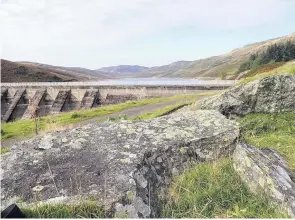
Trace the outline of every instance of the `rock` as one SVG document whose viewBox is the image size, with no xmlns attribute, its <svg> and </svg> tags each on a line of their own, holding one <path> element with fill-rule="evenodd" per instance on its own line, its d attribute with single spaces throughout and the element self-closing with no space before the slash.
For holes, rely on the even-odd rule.
<svg viewBox="0 0 295 220">
<path fill-rule="evenodd" d="M 288 169 L 285 161 L 277 152 L 273 150 L 268 148 L 260 150 L 252 147 L 244 143 L 238 144 L 233 156 L 234 160 L 234 165 L 235 169 L 242 179 L 247 185 L 251 191 L 258 194 L 262 192 L 269 197 L 270 201 L 276 204 L 278 209 L 281 211 L 287 212 L 291 217 L 295 218 L 295 173 Z"/>
<path fill-rule="evenodd" d="M 233 153 L 239 134 L 239 128 L 237 123 L 227 119 L 217 111 L 201 111 L 185 112 L 150 120 L 134 122 L 126 121 L 91 124 L 70 130 L 52 132 L 43 136 L 15 144 L 6 155 L 2 155 L 1 165 L 3 170 L 1 184 L 1 188 L 3 197 L 1 205 L 5 206 L 16 197 L 21 197 L 24 202 L 29 205 L 37 200 L 41 202 L 59 201 L 63 202 L 87 200 L 89 198 L 94 198 L 115 216 L 138 217 L 159 217 L 161 204 L 160 195 L 171 181 L 172 171 L 182 172 L 190 162 L 199 161 L 210 161 Z M 32 187 L 38 185 L 43 186 L 41 193 L 32 192 Z M 39 163 L 32 163 L 37 159 Z M 67 143 L 61 140 L 68 139 Z M 58 200 L 54 198 L 67 198 Z M 82 199 L 77 200 L 77 196 Z"/>
<path fill-rule="evenodd" d="M 196 103 L 198 109 L 212 109 L 220 111 L 223 114 L 227 116 L 232 115 L 236 115 L 241 116 L 250 113 L 271 113 L 285 111 L 295 111 L 295 76 L 288 74 L 281 74 L 267 77 L 259 80 L 254 81 L 244 85 L 236 86 L 220 95 L 204 99 L 201 101 Z"/>
</svg>

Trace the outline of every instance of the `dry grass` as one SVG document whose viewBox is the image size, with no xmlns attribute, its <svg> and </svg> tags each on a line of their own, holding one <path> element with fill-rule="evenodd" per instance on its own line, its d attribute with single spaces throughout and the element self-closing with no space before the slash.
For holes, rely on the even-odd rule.
<svg viewBox="0 0 295 220">
<path fill-rule="evenodd" d="M 267 77 L 268 76 L 280 74 L 285 73 L 287 73 L 295 75 L 295 60 L 288 62 L 285 64 L 269 71 L 263 72 L 259 72 L 255 75 L 248 77 L 245 78 L 238 82 L 238 85 L 241 85 L 246 84 L 255 80 Z"/>
</svg>

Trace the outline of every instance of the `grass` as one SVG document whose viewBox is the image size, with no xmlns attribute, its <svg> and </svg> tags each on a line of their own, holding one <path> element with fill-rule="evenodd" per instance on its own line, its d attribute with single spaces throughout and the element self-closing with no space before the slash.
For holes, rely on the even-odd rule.
<svg viewBox="0 0 295 220">
<path fill-rule="evenodd" d="M 289 217 L 284 213 L 277 212 L 274 206 L 270 204 L 264 195 L 256 195 L 252 194 L 238 176 L 233 167 L 231 158 L 223 159 L 211 164 L 207 163 L 199 164 L 185 171 L 182 175 L 175 177 L 172 185 L 169 189 L 169 194 L 166 202 L 164 206 L 163 216 L 171 218 L 284 218 Z M 242 136 L 246 142 L 256 147 L 261 148 L 269 147 L 275 149 L 287 159 L 288 164 L 291 169 L 295 170 L 295 112 L 289 112 L 287 113 L 265 114 L 250 114 L 244 117 L 239 120 L 242 130 Z"/>
<path fill-rule="evenodd" d="M 38 120 L 39 126 L 39 131 L 45 131 L 58 130 L 65 126 L 67 126 L 81 121 L 114 113 L 122 111 L 126 109 L 144 105 L 175 100 L 183 100 L 181 99 L 189 100 L 201 95 L 206 95 L 213 94 L 211 93 L 207 93 L 187 95 L 178 95 L 170 97 L 155 98 L 145 99 L 133 101 L 128 101 L 124 103 L 99 107 L 87 110 L 82 110 L 78 112 L 70 112 L 54 115 L 43 117 Z M 7 139 L 15 137 L 29 137 L 35 134 L 35 120 L 20 120 L 18 121 L 2 124 L 1 140 Z"/>
<path fill-rule="evenodd" d="M 252 195 L 236 173 L 233 167 L 232 160 L 228 158 L 226 159 L 221 159 L 214 163 L 201 163 L 185 171 L 182 175 L 175 177 L 169 191 L 166 203 L 164 204 L 162 217 L 175 218 L 265 218 L 284 218 L 288 217 L 286 214 L 277 212 L 274 206 L 270 205 L 263 195 Z M 110 217 L 101 206 L 99 206 L 94 202 L 81 203 L 80 205 L 67 205 L 61 204 L 51 205 L 41 205 L 31 208 L 22 208 L 22 210 L 28 218 L 99 218 Z"/>
<path fill-rule="evenodd" d="M 273 62 L 275 63 L 264 64 L 257 67 L 248 71 L 244 77 L 248 77 L 257 75 L 261 73 L 269 72 L 278 68 L 286 64 L 286 62 Z"/>
<path fill-rule="evenodd" d="M 0 155 L 4 154 L 8 152 L 9 152 L 10 148 L 8 147 L 1 147 L 0 150 Z"/>
<path fill-rule="evenodd" d="M 155 111 L 145 113 L 138 116 L 133 119 L 134 120 L 145 120 L 154 118 L 162 116 L 170 113 L 178 109 L 191 103 L 192 102 L 181 102 L 176 104 L 167 106 L 163 108 L 155 110 Z"/>
<path fill-rule="evenodd" d="M 163 217 L 174 218 L 280 218 L 286 217 L 288 216 L 282 213 L 278 213 L 272 205 L 270 205 L 266 198 L 262 195 L 257 196 L 251 193 L 235 172 L 231 159 L 223 159 L 213 163 L 205 163 L 199 164 L 187 170 L 182 175 L 175 177 L 172 185 L 169 189 L 169 193 L 167 201 L 164 206 L 163 213 Z"/>
<path fill-rule="evenodd" d="M 120 115 L 116 117 L 110 117 L 109 116 L 108 121 L 113 121 L 124 120 L 128 120 L 132 119 L 125 114 L 121 115 Z"/>
<path fill-rule="evenodd" d="M 184 106 L 188 105 L 192 103 L 192 101 L 187 101 L 189 102 L 182 102 L 175 104 L 167 106 L 163 108 L 158 109 L 154 111 L 144 113 L 133 118 L 129 117 L 126 115 L 120 115 L 116 117 L 110 117 L 109 116 L 108 121 L 129 120 L 135 121 L 152 119 L 154 118 L 163 116 L 175 111 L 179 109 Z"/>
<path fill-rule="evenodd" d="M 177 110 L 178 109 L 191 103 L 192 102 L 181 102 L 176 104 L 167 106 L 163 108 L 158 109 L 154 111 L 144 113 L 133 118 L 129 117 L 126 115 L 120 115 L 116 117 L 110 117 L 109 116 L 108 121 L 129 120 L 136 121 L 142 120 L 146 120 L 162 116 L 170 113 Z"/>
<path fill-rule="evenodd" d="M 240 122 L 242 130 L 242 135 L 246 142 L 254 146 L 259 148 L 263 148 L 268 147 L 274 149 L 280 153 L 283 157 L 287 159 L 288 165 L 290 169 L 295 170 L 295 112 L 290 112 L 286 113 L 264 114 L 250 114 L 240 119 Z"/>
<path fill-rule="evenodd" d="M 238 82 L 238 85 L 242 85 L 253 81 L 259 79 L 264 78 L 268 76 L 274 75 L 282 73 L 287 73 L 295 75 L 295 60 L 285 63 L 287 64 L 282 65 L 278 65 L 278 67 L 273 69 L 269 68 L 271 69 L 266 68 L 264 69 L 261 67 L 262 68 L 256 71 L 258 72 L 250 72 L 250 74 L 251 76 L 245 78 Z M 265 72 L 261 71 L 263 70 L 265 70 Z"/>
<path fill-rule="evenodd" d="M 85 202 L 79 205 L 66 205 L 62 204 L 48 205 L 42 205 L 31 208 L 21 208 L 21 209 L 28 219 L 29 218 L 102 218 L 106 217 L 105 213 L 102 207 L 98 206 L 95 202 Z"/>
</svg>

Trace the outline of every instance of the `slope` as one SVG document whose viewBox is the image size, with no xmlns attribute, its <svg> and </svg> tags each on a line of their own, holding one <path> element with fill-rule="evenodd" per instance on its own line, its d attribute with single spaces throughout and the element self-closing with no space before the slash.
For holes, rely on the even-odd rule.
<svg viewBox="0 0 295 220">
<path fill-rule="evenodd" d="M 6 60 L 1 59 L 1 82 L 51 82 L 72 81 L 76 81 L 78 80 L 74 77 L 58 74 L 54 72 L 40 68 L 34 67 L 32 66 Z"/>
<path fill-rule="evenodd" d="M 18 63 L 24 64 L 28 66 L 40 68 L 56 73 L 62 75 L 75 78 L 80 81 L 95 80 L 99 80 L 107 79 L 111 78 L 107 75 L 101 72 L 79 67 L 64 67 L 51 65 L 38 63 L 28 62 L 20 62 Z"/>
<path fill-rule="evenodd" d="M 269 40 L 261 42 L 250 44 L 240 48 L 235 49 L 228 53 L 223 55 L 210 57 L 209 58 L 188 62 L 184 62 L 177 66 L 178 62 L 170 64 L 165 66 L 157 67 L 152 68 L 148 70 L 153 76 L 158 77 L 176 77 L 199 78 L 213 78 L 220 77 L 222 78 L 228 75 L 231 75 L 235 73 L 241 63 L 247 59 L 253 53 L 259 53 L 263 51 L 270 45 L 276 43 L 282 43 L 288 40 L 295 41 L 295 33 L 286 36 Z"/>
</svg>

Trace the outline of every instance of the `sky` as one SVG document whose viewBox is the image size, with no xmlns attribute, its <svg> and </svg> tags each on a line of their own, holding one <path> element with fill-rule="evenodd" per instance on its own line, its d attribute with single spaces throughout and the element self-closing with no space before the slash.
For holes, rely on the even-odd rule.
<svg viewBox="0 0 295 220">
<path fill-rule="evenodd" d="M 287 35 L 295 32 L 295 0 L 0 0 L 0 26 L 1 58 L 13 61 L 29 61 L 64 66 L 76 66 L 94 69 L 106 66 L 123 65 L 132 65 L 155 66 L 164 65 L 181 60 L 194 60 L 222 54 L 247 44 Z"/>
</svg>

